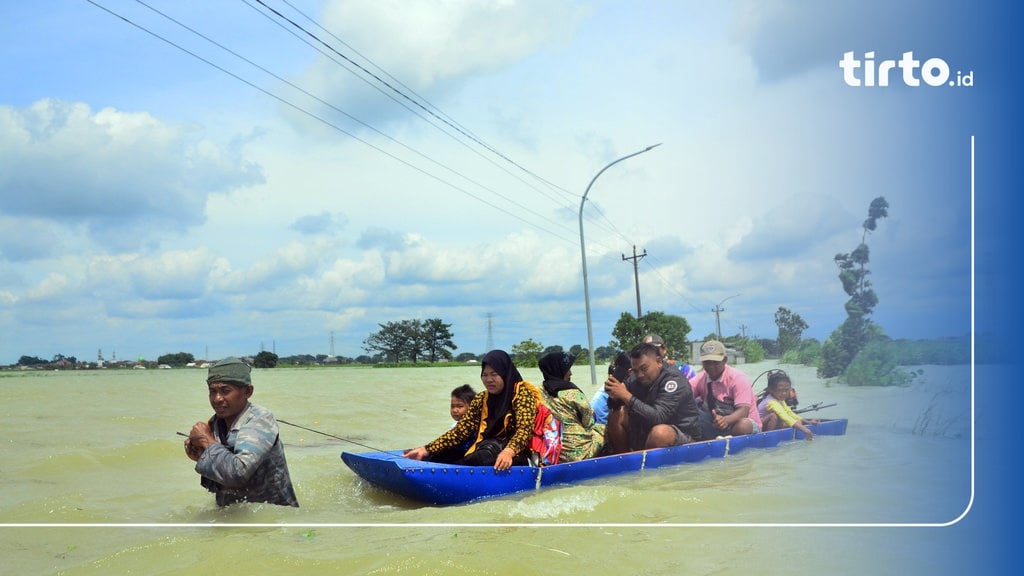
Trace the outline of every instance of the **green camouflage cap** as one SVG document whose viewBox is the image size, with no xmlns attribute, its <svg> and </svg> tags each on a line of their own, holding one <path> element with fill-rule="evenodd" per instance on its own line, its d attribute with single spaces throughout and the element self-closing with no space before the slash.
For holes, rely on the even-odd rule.
<svg viewBox="0 0 1024 576">
<path fill-rule="evenodd" d="M 235 357 L 229 357 L 218 361 L 209 368 L 207 381 L 208 385 L 215 382 L 229 383 L 241 386 L 251 386 L 250 367 L 240 359 Z"/>
</svg>

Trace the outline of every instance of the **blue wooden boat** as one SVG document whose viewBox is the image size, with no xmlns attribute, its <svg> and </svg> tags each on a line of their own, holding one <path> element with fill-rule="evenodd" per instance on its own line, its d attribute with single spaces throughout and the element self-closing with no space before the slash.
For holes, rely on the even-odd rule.
<svg viewBox="0 0 1024 576">
<path fill-rule="evenodd" d="M 401 450 L 363 453 L 341 452 L 341 460 L 360 477 L 372 485 L 415 501 L 436 505 L 451 505 L 559 485 L 567 485 L 601 477 L 702 461 L 709 458 L 721 458 L 752 448 L 772 448 L 785 441 L 804 439 L 803 432 L 791 428 L 745 436 L 729 437 L 678 446 L 633 452 L 544 467 L 514 466 L 505 471 L 496 472 L 490 467 L 476 467 L 426 462 L 403 458 Z M 848 419 L 823 420 L 808 426 L 816 436 L 832 436 L 845 434 Z"/>
</svg>

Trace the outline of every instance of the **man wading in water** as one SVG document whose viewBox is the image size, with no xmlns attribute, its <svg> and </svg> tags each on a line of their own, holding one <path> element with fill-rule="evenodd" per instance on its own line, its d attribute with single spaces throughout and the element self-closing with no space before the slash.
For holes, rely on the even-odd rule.
<svg viewBox="0 0 1024 576">
<path fill-rule="evenodd" d="M 219 361 L 210 367 L 207 380 L 210 404 L 216 414 L 208 421 L 197 422 L 192 428 L 184 445 L 187 456 L 196 463 L 195 469 L 201 476 L 201 485 L 216 494 L 216 502 L 220 507 L 239 502 L 258 502 L 297 507 L 298 503 L 292 485 L 276 420 L 270 411 L 249 401 L 253 391 L 249 366 L 239 359 L 230 357 Z"/>
</svg>

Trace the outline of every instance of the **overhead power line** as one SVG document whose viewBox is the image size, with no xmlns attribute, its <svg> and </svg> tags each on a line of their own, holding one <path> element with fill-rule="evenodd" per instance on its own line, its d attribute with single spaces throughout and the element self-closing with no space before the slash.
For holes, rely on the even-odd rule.
<svg viewBox="0 0 1024 576">
<path fill-rule="evenodd" d="M 399 98 L 421 110 L 520 170 L 525 173 L 557 190 L 566 191 L 516 162 L 451 119 L 449 115 L 436 112 L 437 108 L 418 95 L 414 98 L 407 93 L 408 87 L 398 81 L 392 82 L 385 79 L 336 49 L 317 35 L 277 10 L 269 6 L 262 0 L 254 0 L 275 16 L 284 21 L 309 38 L 356 68 L 386 90 L 379 90 L 393 100 L 398 101 L 387 93 L 392 93 Z M 350 49 L 352 49 L 335 35 L 321 26 L 308 16 L 285 1 L 287 5 L 328 34 Z M 395 78 L 357 51 L 353 51 L 391 79 Z M 399 89 L 395 84 L 401 85 L 405 90 Z M 367 82 L 372 86 L 373 82 Z"/>
<path fill-rule="evenodd" d="M 568 243 L 575 243 L 565 226 L 465 176 L 458 172 L 402 143 L 259 65 L 140 0 L 136 2 L 206 41 L 253 66 L 267 74 L 325 105 L 434 164 L 500 197 L 502 200 L 529 212 L 538 218 L 549 221 L 553 226 L 545 227 L 510 211 L 501 206 L 420 167 L 390 152 L 285 98 L 268 90 L 189 49 L 92 0 L 85 1 L 130 25 L 251 87 L 306 116 L 311 118 L 432 179 L 465 194 L 534 228 L 552 235 Z M 557 232 L 565 232 L 563 236 Z"/>
<path fill-rule="evenodd" d="M 135 21 L 104 6 L 95 0 L 87 0 L 90 4 L 119 19 L 133 27 L 171 46 L 300 113 L 432 179 L 528 225 L 534 228 L 552 235 L 568 243 L 575 245 L 574 234 L 563 222 L 555 221 L 542 214 L 434 159 L 405 144 L 350 114 L 320 97 L 276 74 L 259 64 L 140 0 L 136 0 L 137 3 L 207 42 L 255 68 L 294 90 L 312 99 L 438 167 L 501 199 L 502 204 L 498 204 L 423 168 L 349 131 L 326 118 L 274 92 L 255 83 L 199 54 Z M 542 226 L 507 209 L 508 205 L 517 207 L 550 224 L 549 226 Z M 306 35 L 315 38 L 318 44 L 327 46 L 329 50 L 355 65 L 351 58 L 345 57 L 313 34 L 281 15 L 294 26 L 304 31 Z M 557 190 L 571 194 L 545 180 L 504 156 L 499 155 L 513 165 Z M 498 152 L 472 135 L 468 129 L 460 128 L 457 132 L 494 153 Z M 411 103 L 417 101 L 394 86 L 396 84 L 404 86 L 399 81 L 384 83 Z M 598 209 L 598 213 L 612 229 L 615 235 L 629 242 L 621 232 L 614 228 L 614 224 Z M 425 105 L 417 104 L 418 108 L 427 111 L 431 117 L 441 120 L 440 112 L 429 111 Z M 281 12 L 271 9 L 264 1 L 256 0 L 262 6 L 276 14 Z M 247 2 L 249 7 L 268 18 L 270 17 Z M 455 121 L 444 121 L 445 125 L 455 128 Z M 322 53 L 324 52 L 307 41 L 301 40 Z M 380 74 L 372 74 L 373 78 L 380 79 Z M 465 142 L 455 138 L 459 142 L 465 146 Z M 366 70 L 365 66 L 360 66 L 361 70 Z M 609 247 L 603 246 L 606 250 L 611 251 Z M 601 222 L 601 228 L 607 228 Z M 300 37 L 291 32 L 294 37 Z"/>
</svg>

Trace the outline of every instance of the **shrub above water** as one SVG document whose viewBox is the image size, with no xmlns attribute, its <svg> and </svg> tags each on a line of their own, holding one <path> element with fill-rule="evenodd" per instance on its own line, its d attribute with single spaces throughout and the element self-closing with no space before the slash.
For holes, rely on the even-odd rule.
<svg viewBox="0 0 1024 576">
<path fill-rule="evenodd" d="M 900 358 L 896 347 L 890 340 L 872 340 L 860 351 L 842 374 L 842 379 L 848 386 L 901 386 L 909 384 L 916 375 L 899 367 Z"/>
</svg>

